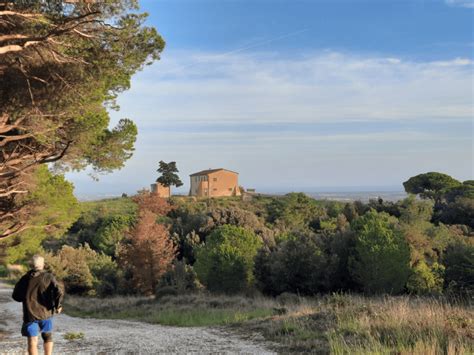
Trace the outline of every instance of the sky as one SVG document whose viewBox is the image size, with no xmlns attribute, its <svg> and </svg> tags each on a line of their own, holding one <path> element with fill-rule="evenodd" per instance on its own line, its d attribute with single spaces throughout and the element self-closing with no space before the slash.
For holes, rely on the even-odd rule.
<svg viewBox="0 0 474 355">
<path fill-rule="evenodd" d="M 430 171 L 444 172 L 460 180 L 473 179 L 474 129 L 473 125 L 474 103 L 474 37 L 473 32 L 474 0 L 188 0 L 141 0 L 142 9 L 150 14 L 147 25 L 156 27 L 167 43 L 162 58 L 135 76 L 130 90 L 120 95 L 118 102 L 121 108 L 119 112 L 111 112 L 112 124 L 125 117 L 134 119 L 139 131 L 134 155 L 121 170 L 92 180 L 87 171 L 67 174 L 76 187 L 76 195 L 81 198 L 101 197 L 132 193 L 155 182 L 159 160 L 176 161 L 185 185 L 174 192 L 186 194 L 189 190 L 189 174 L 208 168 L 225 168 L 239 172 L 239 184 L 262 192 L 372 190 L 401 190 L 402 182 L 415 175 Z"/>
</svg>

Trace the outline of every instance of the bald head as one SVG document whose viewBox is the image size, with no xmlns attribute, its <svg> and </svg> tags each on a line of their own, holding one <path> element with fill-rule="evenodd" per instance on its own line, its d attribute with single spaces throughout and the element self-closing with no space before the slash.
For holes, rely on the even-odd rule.
<svg viewBox="0 0 474 355">
<path fill-rule="evenodd" d="M 31 262 L 32 266 L 33 269 L 39 271 L 44 269 L 44 259 L 42 256 L 38 255 L 34 255 Z"/>
</svg>

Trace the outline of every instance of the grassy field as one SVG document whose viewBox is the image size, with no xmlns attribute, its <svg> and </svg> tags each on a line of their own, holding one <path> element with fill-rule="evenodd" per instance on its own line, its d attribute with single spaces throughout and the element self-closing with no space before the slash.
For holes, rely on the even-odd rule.
<svg viewBox="0 0 474 355">
<path fill-rule="evenodd" d="M 187 295 L 185 296 L 167 296 L 158 300 L 140 297 L 117 297 L 91 302 L 88 298 L 70 297 L 66 300 L 65 311 L 72 316 L 93 317 L 116 319 L 130 319 L 175 326 L 202 326 L 225 325 L 240 323 L 257 318 L 264 318 L 274 314 L 271 302 L 264 299 L 248 299 L 240 297 L 205 297 L 201 295 Z"/>
<path fill-rule="evenodd" d="M 85 298 L 68 298 L 66 305 L 66 312 L 73 316 L 139 320 L 152 323 L 180 326 L 203 326 L 226 325 L 243 334 L 251 332 L 260 332 L 266 339 L 279 343 L 278 350 L 285 353 L 346 354 L 459 354 L 474 353 L 474 313 L 472 305 L 454 305 L 441 300 L 428 298 L 398 297 L 384 297 L 370 298 L 353 295 L 334 295 L 316 298 L 301 298 L 294 295 L 283 295 L 276 299 L 258 297 L 252 298 L 236 297 L 201 295 L 166 296 L 158 300 L 146 298 L 129 298 L 121 297 L 92 301 Z"/>
</svg>

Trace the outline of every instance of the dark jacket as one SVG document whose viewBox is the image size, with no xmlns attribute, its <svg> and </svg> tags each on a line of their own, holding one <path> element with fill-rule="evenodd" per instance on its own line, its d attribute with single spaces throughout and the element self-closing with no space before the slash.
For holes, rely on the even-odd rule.
<svg viewBox="0 0 474 355">
<path fill-rule="evenodd" d="M 29 270 L 18 282 L 15 286 L 12 297 L 16 301 L 23 303 L 23 321 L 26 323 L 36 320 L 44 320 L 50 318 L 57 310 L 60 307 L 63 296 L 63 291 L 52 274 L 44 271 Z"/>
</svg>

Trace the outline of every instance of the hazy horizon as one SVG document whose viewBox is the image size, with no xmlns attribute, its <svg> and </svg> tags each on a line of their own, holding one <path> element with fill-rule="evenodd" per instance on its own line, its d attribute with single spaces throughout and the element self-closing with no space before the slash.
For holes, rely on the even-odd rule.
<svg viewBox="0 0 474 355">
<path fill-rule="evenodd" d="M 374 197 L 385 196 L 405 196 L 406 194 L 402 186 L 342 186 L 338 187 L 332 186 L 283 188 L 285 187 L 264 188 L 252 187 L 248 186 L 247 188 L 256 189 L 255 193 L 281 195 L 294 192 L 302 192 L 314 197 L 318 197 L 325 196 L 329 197 L 333 196 L 340 196 L 344 199 L 353 196 L 360 196 L 364 201 Z M 133 195 L 143 188 L 149 189 L 149 186 L 143 186 L 136 189 L 130 188 L 130 189 L 111 191 L 108 193 L 78 193 L 77 187 L 75 193 L 79 200 L 95 200 L 105 198 L 110 198 L 119 197 L 124 193 L 128 195 Z M 172 187 L 172 194 L 180 196 L 189 194 L 189 185 L 186 184 L 179 188 Z M 85 191 L 86 187 L 78 190 Z"/>
</svg>

